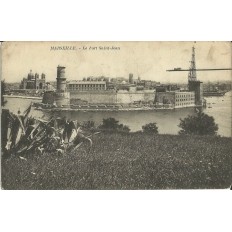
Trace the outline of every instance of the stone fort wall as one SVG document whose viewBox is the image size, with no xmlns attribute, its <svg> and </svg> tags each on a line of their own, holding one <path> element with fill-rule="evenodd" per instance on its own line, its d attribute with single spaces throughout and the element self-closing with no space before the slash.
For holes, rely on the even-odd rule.
<svg viewBox="0 0 232 232">
<path fill-rule="evenodd" d="M 78 105 L 82 103 L 80 102 L 83 101 L 83 104 L 130 104 L 136 102 L 142 102 L 153 103 L 155 99 L 155 95 L 154 91 L 137 91 L 133 92 L 120 90 L 121 91 L 115 92 L 117 91 L 99 91 L 93 92 L 95 91 L 77 92 L 71 92 L 70 95 L 70 103 L 76 105 L 74 104 Z"/>
<path fill-rule="evenodd" d="M 116 91 L 81 91 L 58 93 L 50 92 L 46 92 L 44 95 L 43 99 L 43 103 L 48 104 L 53 104 L 55 100 L 57 106 L 73 104 L 71 105 L 99 104 L 105 104 L 109 105 L 118 104 L 131 104 L 140 102 L 145 103 L 154 103 L 155 97 L 155 92 L 153 91 L 137 91 L 133 92 L 120 90 L 118 92 Z"/>
<path fill-rule="evenodd" d="M 112 92 L 105 91 L 99 92 L 101 91 L 89 91 L 83 92 L 79 91 L 81 92 L 70 92 L 70 104 L 78 105 L 82 104 L 82 100 L 83 102 L 83 104 L 115 104 L 116 102 L 116 92 L 110 91 Z"/>
<path fill-rule="evenodd" d="M 155 99 L 155 94 L 154 90 L 150 91 L 137 91 L 133 92 L 120 90 L 120 91 L 117 92 L 117 98 L 116 100 L 118 104 L 128 104 L 136 102 L 142 102 L 153 103 Z"/>
</svg>

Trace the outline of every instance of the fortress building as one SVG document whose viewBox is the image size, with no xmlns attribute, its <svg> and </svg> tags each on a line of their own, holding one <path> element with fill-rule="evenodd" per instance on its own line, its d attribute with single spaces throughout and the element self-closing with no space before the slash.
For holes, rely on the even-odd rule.
<svg viewBox="0 0 232 232">
<path fill-rule="evenodd" d="M 194 80 L 189 80 L 189 91 L 181 91 L 175 86 L 164 86 L 161 90 L 158 85 L 156 89 L 139 89 L 137 85 L 128 83 L 127 89 L 107 89 L 106 82 L 101 80 L 97 81 L 96 80 L 72 81 L 67 82 L 65 74 L 65 67 L 61 66 L 57 66 L 57 72 L 56 83 L 57 87 L 56 91 L 45 91 L 43 99 L 43 103 L 60 107 L 72 108 L 85 106 L 86 107 L 95 107 L 97 108 L 103 105 L 106 107 L 108 106 L 131 107 L 141 107 L 146 106 L 162 108 L 176 108 L 193 107 L 202 104 L 203 95 L 201 82 Z"/>
<path fill-rule="evenodd" d="M 115 105 L 119 104 L 122 106 L 127 106 L 135 104 L 149 104 L 149 105 L 154 103 L 155 95 L 155 90 L 144 90 L 138 91 L 135 86 L 131 86 L 126 90 L 118 90 L 114 89 L 110 90 L 106 88 L 106 81 L 98 80 L 100 81 L 73 81 L 67 82 L 65 75 L 65 67 L 61 66 L 57 66 L 57 76 L 56 81 L 57 87 L 56 91 L 46 91 L 44 94 L 42 103 L 52 105 L 59 107 L 63 107 L 77 105 L 98 105 L 102 104 L 109 105 Z"/>
</svg>

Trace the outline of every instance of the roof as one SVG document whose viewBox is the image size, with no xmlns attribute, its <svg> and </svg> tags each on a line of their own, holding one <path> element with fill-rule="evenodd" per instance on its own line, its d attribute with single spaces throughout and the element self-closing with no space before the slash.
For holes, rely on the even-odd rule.
<svg viewBox="0 0 232 232">
<path fill-rule="evenodd" d="M 66 83 L 68 84 L 106 84 L 106 81 L 70 81 L 68 82 Z"/>
<path fill-rule="evenodd" d="M 183 91 L 177 91 L 179 92 L 175 91 L 175 93 L 180 94 L 188 94 L 192 93 L 192 94 L 196 92 L 193 91 L 185 91 L 181 92 Z"/>
</svg>

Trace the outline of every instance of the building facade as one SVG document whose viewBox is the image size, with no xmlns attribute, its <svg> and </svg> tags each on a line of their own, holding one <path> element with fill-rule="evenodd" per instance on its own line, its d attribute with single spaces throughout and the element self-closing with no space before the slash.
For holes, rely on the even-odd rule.
<svg viewBox="0 0 232 232">
<path fill-rule="evenodd" d="M 175 92 L 175 108 L 192 107 L 196 106 L 195 105 L 195 92 L 191 91 L 193 92 Z"/>
<path fill-rule="evenodd" d="M 106 90 L 106 81 L 71 81 L 67 83 L 67 90 L 70 92 L 87 91 L 97 91 Z"/>
<path fill-rule="evenodd" d="M 155 102 L 157 106 L 164 107 L 181 108 L 190 107 L 194 107 L 195 105 L 195 92 L 176 92 L 172 91 L 174 92 L 156 92 L 156 97 Z"/>
<path fill-rule="evenodd" d="M 20 85 L 20 89 L 29 89 L 44 90 L 46 87 L 46 81 L 45 74 L 43 73 L 41 74 L 41 78 L 40 78 L 38 73 L 33 74 L 31 69 L 29 74 L 28 72 L 28 74 L 27 78 L 23 78 L 23 80 L 22 80 Z"/>
</svg>

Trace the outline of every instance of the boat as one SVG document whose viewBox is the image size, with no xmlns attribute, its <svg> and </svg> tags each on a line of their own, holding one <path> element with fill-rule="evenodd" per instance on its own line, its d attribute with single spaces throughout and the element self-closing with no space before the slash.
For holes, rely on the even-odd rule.
<svg viewBox="0 0 232 232">
<path fill-rule="evenodd" d="M 224 96 L 226 92 L 222 91 L 214 90 L 216 91 L 203 91 L 203 96 L 207 97 L 216 96 Z"/>
</svg>

